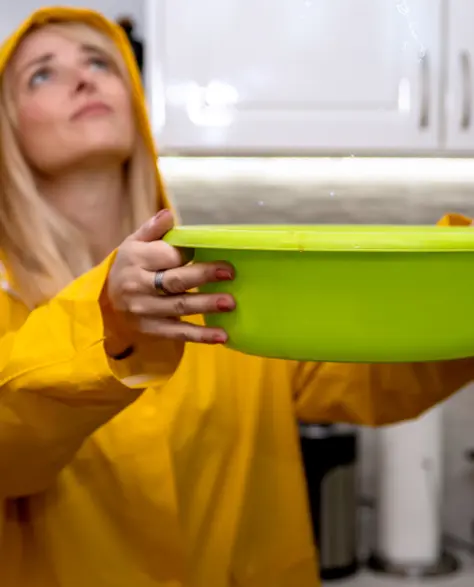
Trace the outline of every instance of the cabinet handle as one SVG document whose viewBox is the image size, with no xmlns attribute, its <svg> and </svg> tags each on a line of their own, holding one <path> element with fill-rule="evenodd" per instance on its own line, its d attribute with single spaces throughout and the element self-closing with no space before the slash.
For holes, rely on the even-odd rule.
<svg viewBox="0 0 474 587">
<path fill-rule="evenodd" d="M 460 124 L 462 129 L 467 130 L 471 124 L 471 76 L 470 55 L 468 51 L 463 51 L 460 56 L 462 74 L 463 96 L 461 120 Z"/>
<path fill-rule="evenodd" d="M 419 121 L 420 128 L 427 128 L 429 125 L 429 118 L 430 114 L 429 110 L 430 80 L 429 63 L 428 56 L 426 53 L 420 57 L 421 71 L 421 99 L 420 122 Z"/>
</svg>

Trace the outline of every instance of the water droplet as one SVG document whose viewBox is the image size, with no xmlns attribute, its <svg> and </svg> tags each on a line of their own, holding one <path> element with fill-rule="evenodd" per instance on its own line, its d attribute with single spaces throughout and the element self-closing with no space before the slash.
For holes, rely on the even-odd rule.
<svg viewBox="0 0 474 587">
<path fill-rule="evenodd" d="M 396 6 L 397 9 L 401 15 L 405 16 L 410 12 L 410 8 L 408 6 L 406 2 L 406 0 L 403 0 L 398 4 Z"/>
<path fill-rule="evenodd" d="M 360 249 L 360 245 L 356 244 L 354 244 L 353 247 L 355 249 Z"/>
<path fill-rule="evenodd" d="M 258 206 L 264 206 L 264 201 L 258 201 Z"/>
<path fill-rule="evenodd" d="M 332 190 L 329 194 L 330 197 L 334 197 L 335 196 L 335 192 L 333 191 Z"/>
</svg>

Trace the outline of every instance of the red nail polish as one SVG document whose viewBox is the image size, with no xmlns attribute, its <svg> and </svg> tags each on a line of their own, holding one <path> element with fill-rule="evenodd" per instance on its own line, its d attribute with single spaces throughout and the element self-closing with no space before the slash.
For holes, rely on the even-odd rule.
<svg viewBox="0 0 474 587">
<path fill-rule="evenodd" d="M 217 269 L 216 271 L 216 275 L 217 279 L 224 281 L 229 281 L 233 279 L 233 276 L 231 272 L 227 270 L 221 269 Z"/>
<path fill-rule="evenodd" d="M 228 299 L 224 298 L 221 298 L 217 300 L 216 305 L 217 309 L 224 312 L 233 310 L 233 304 Z"/>
<path fill-rule="evenodd" d="M 217 344 L 223 344 L 227 341 L 227 337 L 225 335 L 221 334 L 216 334 L 212 336 L 212 341 Z"/>
</svg>

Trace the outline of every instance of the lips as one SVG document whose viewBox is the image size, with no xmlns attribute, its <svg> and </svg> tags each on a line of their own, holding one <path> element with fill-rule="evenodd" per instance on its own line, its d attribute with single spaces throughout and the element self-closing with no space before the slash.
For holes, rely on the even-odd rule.
<svg viewBox="0 0 474 587">
<path fill-rule="evenodd" d="M 75 112 L 72 117 L 72 120 L 77 120 L 82 118 L 98 116 L 102 116 L 107 114 L 111 112 L 111 108 L 106 104 L 102 102 L 92 102 L 85 105 Z"/>
</svg>

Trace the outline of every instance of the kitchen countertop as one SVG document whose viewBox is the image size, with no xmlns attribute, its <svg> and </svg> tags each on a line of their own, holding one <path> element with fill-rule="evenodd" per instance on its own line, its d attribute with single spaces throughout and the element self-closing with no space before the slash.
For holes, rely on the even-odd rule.
<svg viewBox="0 0 474 587">
<path fill-rule="evenodd" d="M 356 575 L 350 578 L 325 582 L 323 587 L 424 587 L 474 587 L 474 559 L 469 557 L 459 556 L 459 558 L 462 562 L 462 568 L 451 575 L 424 579 L 397 578 L 392 576 L 381 574 L 363 570 Z"/>
<path fill-rule="evenodd" d="M 366 573 L 364 572 L 359 574 L 354 578 L 324 583 L 324 587 L 411 587 L 419 586 L 434 587 L 472 587 L 474 584 L 474 569 L 469 572 L 462 572 L 452 576 L 451 578 L 442 577 L 438 578 L 418 580 L 419 579 L 401 579 L 380 575 Z"/>
<path fill-rule="evenodd" d="M 168 190 L 178 208 L 183 224 L 270 223 L 315 224 L 433 224 L 448 211 L 472 215 L 474 207 L 474 167 L 471 160 L 424 159 L 324 158 L 307 159 L 275 158 L 165 158 L 160 164 Z"/>
</svg>

